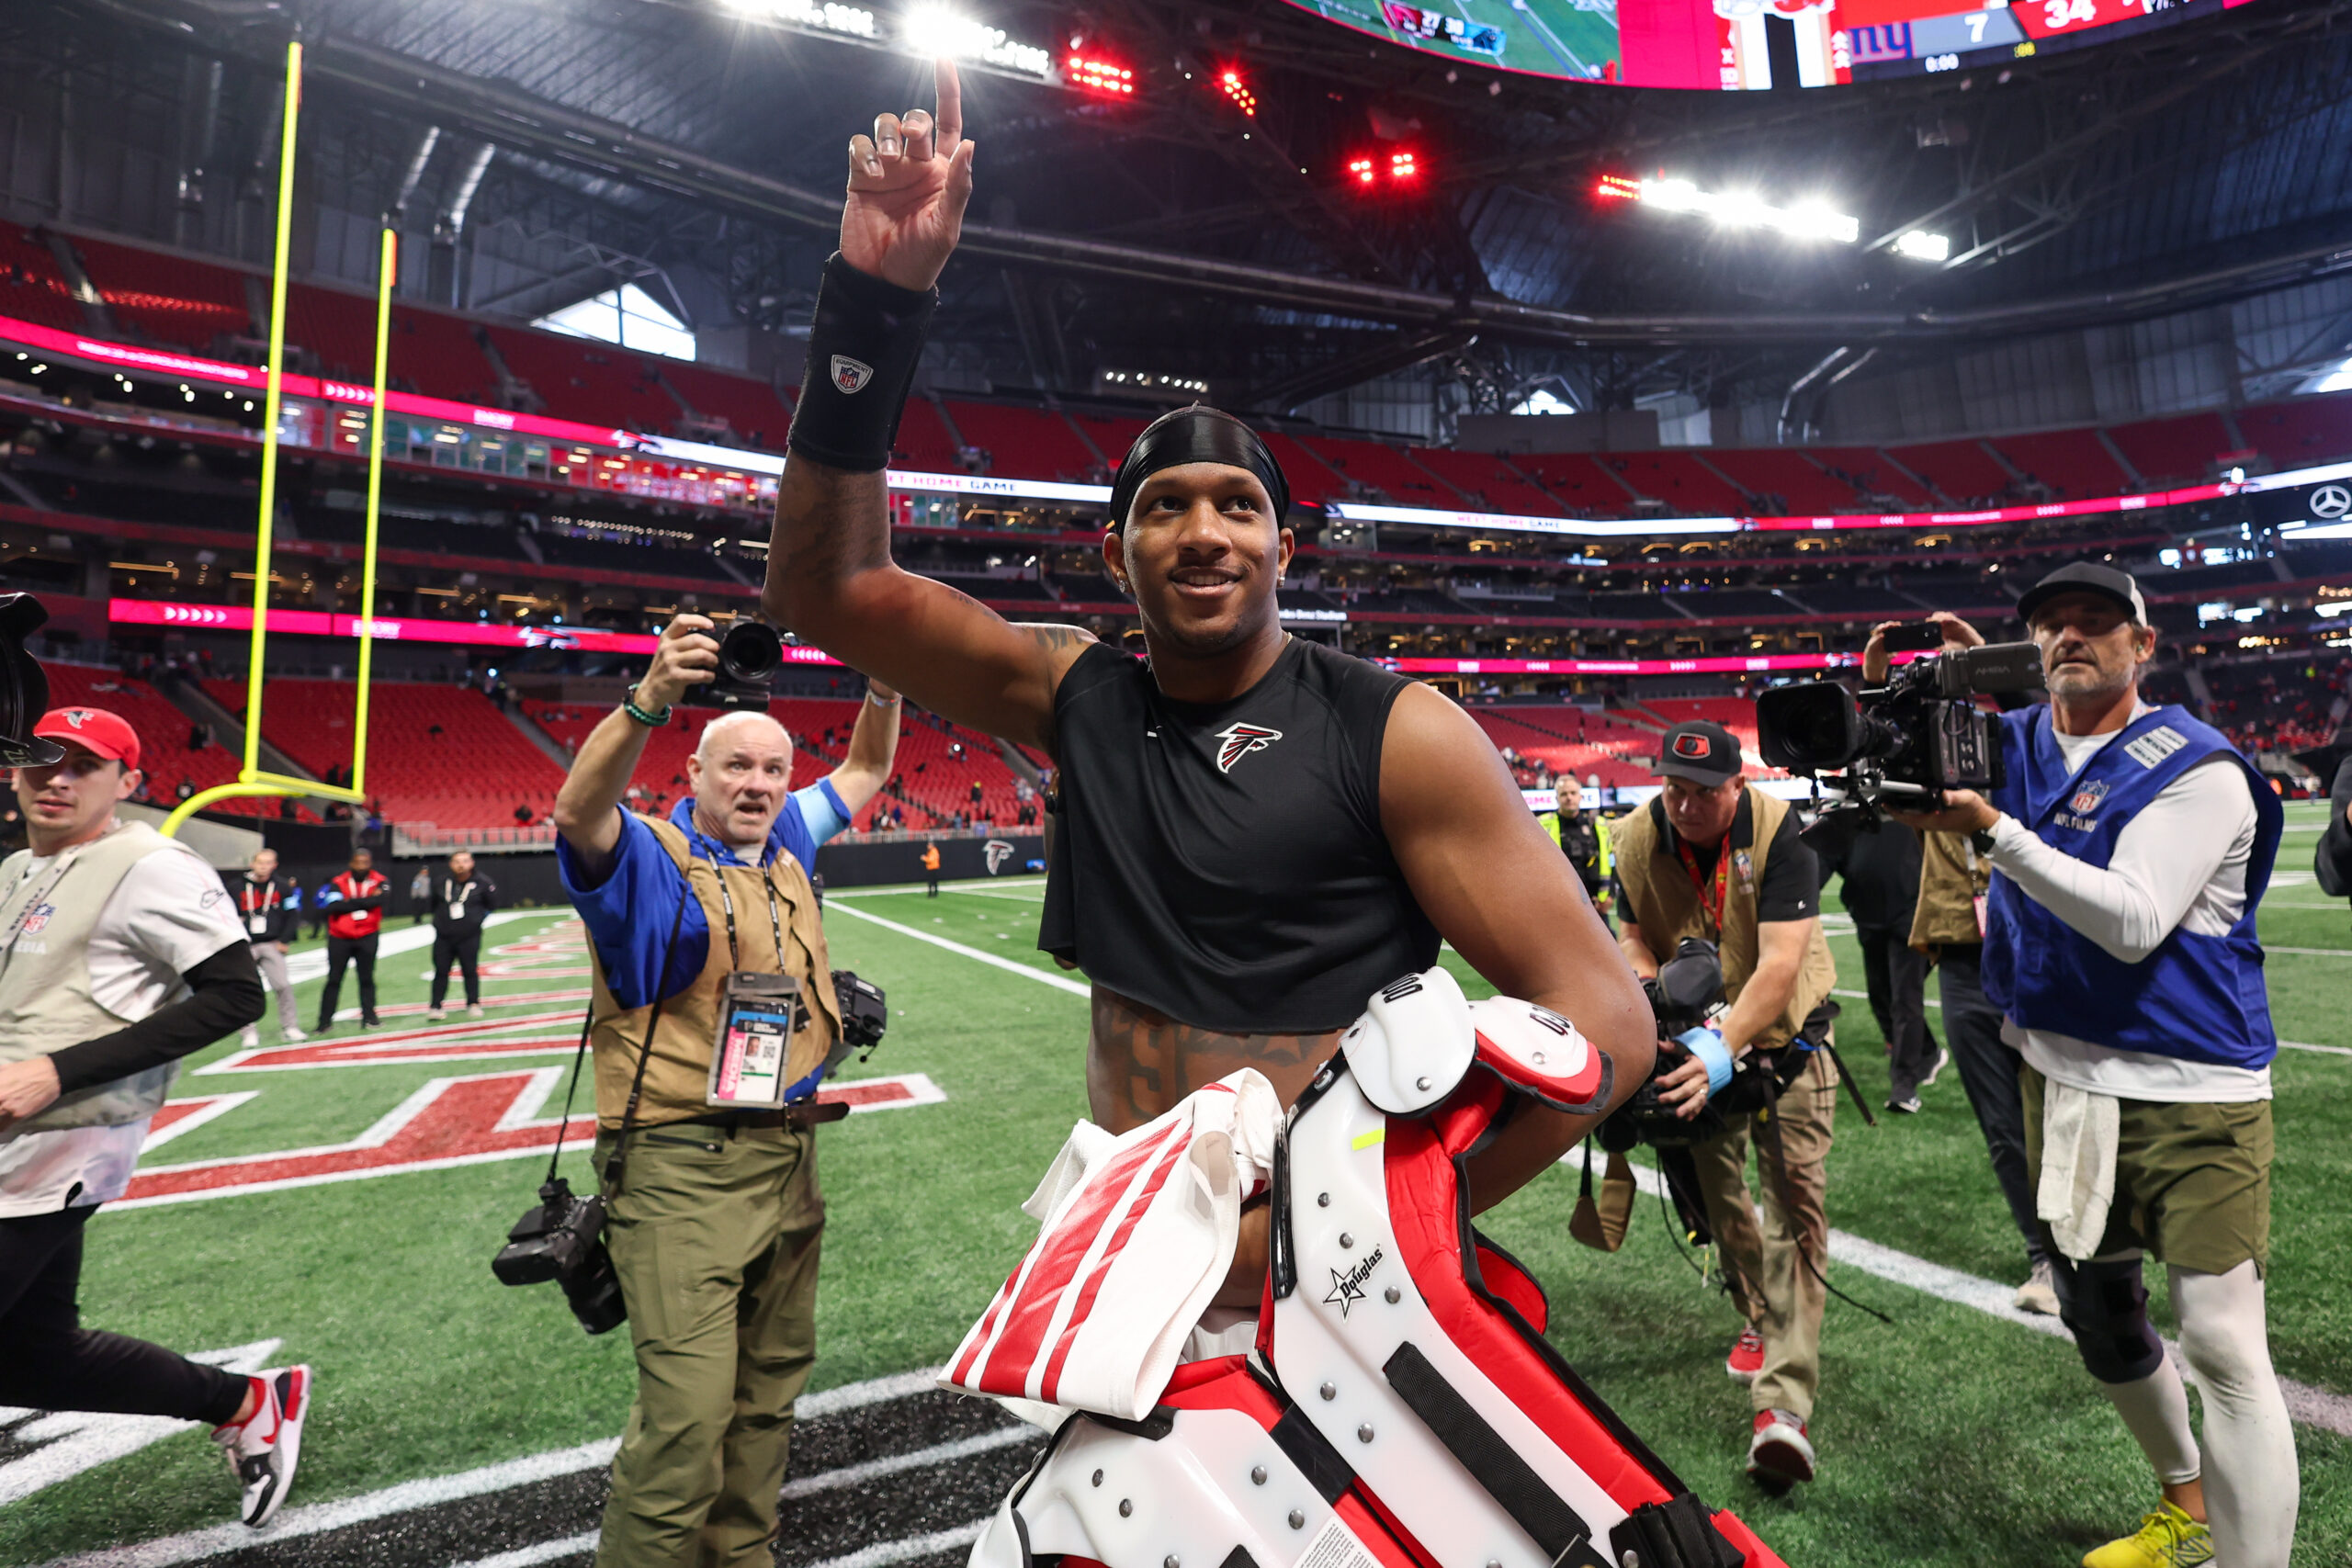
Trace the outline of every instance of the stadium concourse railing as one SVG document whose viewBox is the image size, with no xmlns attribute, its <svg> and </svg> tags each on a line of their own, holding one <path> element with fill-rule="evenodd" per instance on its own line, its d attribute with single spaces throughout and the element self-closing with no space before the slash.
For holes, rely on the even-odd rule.
<svg viewBox="0 0 2352 1568">
<path fill-rule="evenodd" d="M 395 859 L 431 858 L 465 851 L 478 854 L 550 852 L 555 845 L 556 831 L 551 824 L 480 829 L 444 829 L 430 821 L 394 821 L 389 824 L 390 852 Z M 984 840 L 1012 834 L 1035 837 L 1039 828 L 998 824 L 959 829 L 845 830 L 828 842 L 850 844 L 911 844 L 955 840 Z"/>
</svg>

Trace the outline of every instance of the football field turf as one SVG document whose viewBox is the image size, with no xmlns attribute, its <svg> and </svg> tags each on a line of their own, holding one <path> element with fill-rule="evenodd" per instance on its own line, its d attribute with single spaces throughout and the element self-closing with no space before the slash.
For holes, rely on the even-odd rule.
<svg viewBox="0 0 2352 1568">
<path fill-rule="evenodd" d="M 422 950 L 383 957 L 384 1028 L 344 1024 L 316 1050 L 243 1056 L 232 1039 L 192 1059 L 129 1201 L 93 1221 L 82 1298 L 85 1323 L 251 1365 L 309 1361 L 320 1378 L 299 1484 L 278 1526 L 256 1535 L 233 1523 L 234 1492 L 211 1444 L 173 1423 L 0 1412 L 0 1563 L 455 1566 L 582 1562 L 634 1380 L 625 1335 L 583 1337 L 554 1288 L 503 1289 L 487 1264 L 538 1181 L 587 984 L 584 950 L 566 910 L 513 911 L 490 931 L 489 1019 L 425 1027 Z M 1868 1129 L 1841 1103 L 1828 1198 L 1837 1286 L 1892 1323 L 1832 1299 L 1824 1335 L 1820 1481 L 1785 1500 L 1765 1499 L 1740 1477 L 1747 1400 L 1721 1367 L 1738 1322 L 1723 1295 L 1696 1278 L 1647 1201 L 1622 1253 L 1589 1253 L 1566 1235 L 1575 1174 L 1558 1169 L 1481 1221 L 1549 1290 L 1556 1347 L 1711 1505 L 1733 1506 L 1796 1568 L 1894 1563 L 2061 1565 L 2132 1524 L 2153 1492 L 2143 1461 L 2064 1338 L 2003 1310 L 2023 1262 L 1956 1075 L 1946 1073 L 1917 1114 Z M 1019 881 L 835 893 L 827 919 L 835 959 L 888 989 L 891 1036 L 854 1078 L 867 1110 L 819 1133 L 830 1220 L 820 1292 L 820 1358 L 788 1485 L 780 1563 L 849 1568 L 952 1561 L 1035 1445 L 988 1408 L 921 1390 L 1008 1271 L 1035 1229 L 1016 1210 L 1083 1109 L 1084 987 L 1034 951 L 1039 886 Z M 2309 882 L 2315 808 L 2297 807 L 2262 925 L 2283 1050 L 2276 1066 L 2278 1145 L 2269 1307 L 2274 1358 L 2296 1388 L 2304 1495 L 2297 1565 L 2352 1562 L 2352 912 Z M 1875 1110 L 1887 1088 L 1856 950 L 1832 899 L 1830 927 L 1849 1005 L 1838 1037 Z M 566 1154 L 574 1185 L 588 1185 L 585 1159 Z M 2155 1269 L 2158 1322 L 2173 1326 Z"/>
</svg>

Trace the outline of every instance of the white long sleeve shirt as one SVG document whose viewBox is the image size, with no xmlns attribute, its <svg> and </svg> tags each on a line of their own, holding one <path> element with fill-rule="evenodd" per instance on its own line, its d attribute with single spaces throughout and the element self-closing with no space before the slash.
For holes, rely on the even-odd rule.
<svg viewBox="0 0 2352 1568">
<path fill-rule="evenodd" d="M 2113 956 L 2129 964 L 2145 959 L 2179 926 L 2202 935 L 2227 935 L 2245 910 L 2246 876 L 2258 819 L 2242 771 L 2222 755 L 2187 770 L 2120 830 L 2108 867 L 2096 868 L 2046 843 L 2023 824 L 2004 814 L 1994 827 L 1993 865 L 2024 894 Z M 2175 1102 L 2252 1101 L 2271 1098 L 2270 1072 L 2120 1050 L 2046 1031 L 2022 1030 L 2005 1021 L 2004 1037 L 2048 1079 L 2120 1099 Z M 2052 735 L 2070 769 L 2076 771 L 2122 731 L 2088 736 Z M 2151 710 L 2142 703 L 2132 718 Z"/>
</svg>

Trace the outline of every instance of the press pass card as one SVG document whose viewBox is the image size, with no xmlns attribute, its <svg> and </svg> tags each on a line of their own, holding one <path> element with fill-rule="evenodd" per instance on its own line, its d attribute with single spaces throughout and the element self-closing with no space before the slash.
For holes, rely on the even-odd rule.
<svg viewBox="0 0 2352 1568">
<path fill-rule="evenodd" d="M 707 1102 L 722 1109 L 780 1109 L 788 1085 L 786 1063 L 790 1041 L 799 1021 L 800 998 L 798 983 L 786 976 L 744 973 L 729 976 L 722 999 Z"/>
</svg>

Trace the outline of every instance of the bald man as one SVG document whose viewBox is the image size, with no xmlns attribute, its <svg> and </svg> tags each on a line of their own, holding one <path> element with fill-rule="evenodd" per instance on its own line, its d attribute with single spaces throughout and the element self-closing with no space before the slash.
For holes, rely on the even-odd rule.
<svg viewBox="0 0 2352 1568">
<path fill-rule="evenodd" d="M 673 705 L 716 675 L 718 647 L 709 619 L 683 614 L 666 627 L 646 676 L 583 743 L 554 807 L 560 873 L 592 940 L 594 981 L 592 1036 L 598 1124 L 594 1163 L 607 1206 L 607 1241 L 631 1325 L 640 1389 L 613 1472 L 597 1559 L 599 1566 L 766 1563 L 797 1396 L 813 1366 L 817 1263 L 823 1220 L 808 1102 L 842 1028 L 811 872 L 818 846 L 846 826 L 888 778 L 899 730 L 899 696 L 877 683 L 869 687 L 842 767 L 794 792 L 792 739 L 766 712 L 731 712 L 709 722 L 687 767 L 690 794 L 661 822 L 624 811 L 621 802 L 650 731 L 673 722 Z M 714 1105 L 713 1052 L 728 1011 L 732 976 L 778 975 L 799 984 L 801 1025 L 784 1043 L 782 1110 Z"/>
</svg>

